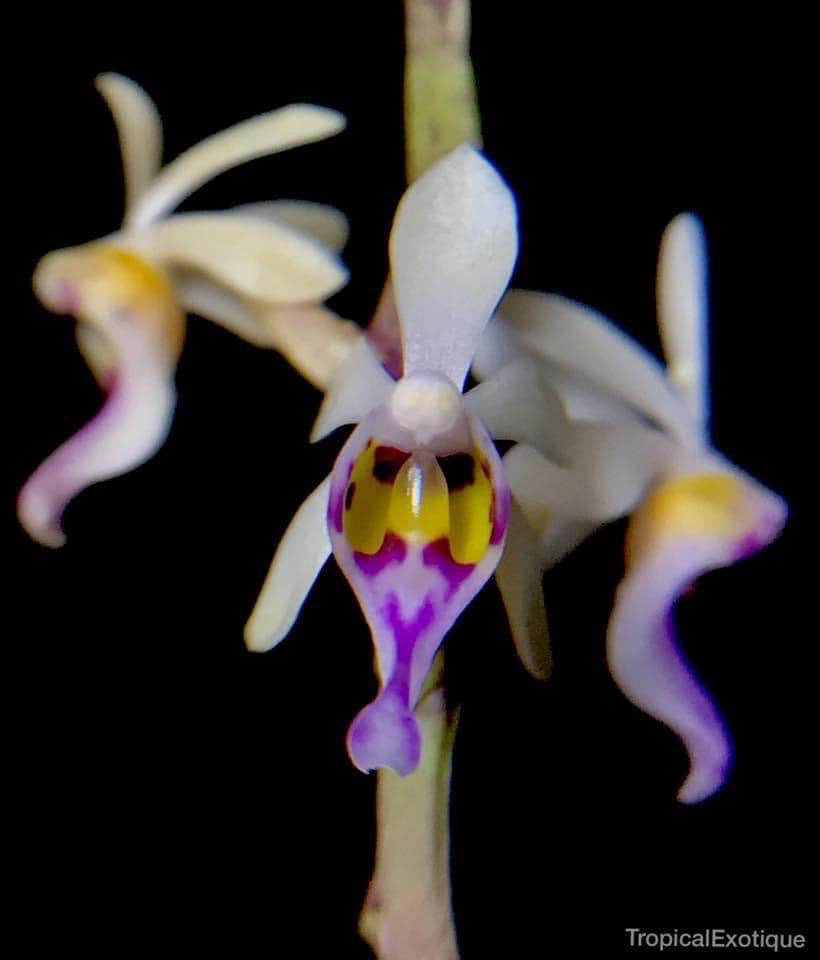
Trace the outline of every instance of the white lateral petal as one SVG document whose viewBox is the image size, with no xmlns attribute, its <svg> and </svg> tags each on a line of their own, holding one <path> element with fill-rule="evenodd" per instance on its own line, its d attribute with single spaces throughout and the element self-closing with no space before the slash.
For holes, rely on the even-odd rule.
<svg viewBox="0 0 820 960">
<path fill-rule="evenodd" d="M 603 317 L 591 309 L 560 296 L 514 289 L 504 299 L 500 311 L 530 350 L 573 373 L 581 375 L 606 388 L 678 436 L 690 440 L 694 431 L 684 399 L 675 393 L 666 378 L 663 368 L 651 355 Z"/>
<path fill-rule="evenodd" d="M 249 300 L 234 293 L 208 278 L 189 271 L 178 271 L 174 277 L 174 282 L 179 298 L 180 303 L 186 311 L 214 322 L 259 347 L 272 347 L 276 345 L 270 333 L 257 320 L 254 308 Z"/>
<path fill-rule="evenodd" d="M 130 211 L 160 168 L 162 148 L 162 129 L 160 117 L 152 100 L 137 84 L 125 77 L 115 73 L 107 73 L 98 76 L 95 81 L 96 88 L 105 100 L 113 116 L 117 130 L 122 157 L 125 184 L 126 212 Z"/>
<path fill-rule="evenodd" d="M 550 461 L 529 445 L 519 443 L 505 455 L 504 461 L 513 494 L 528 514 L 546 513 L 600 523 L 608 522 L 628 513 L 640 499 L 647 487 L 666 461 L 669 452 L 660 434 L 647 429 L 616 424 L 578 423 L 572 425 L 564 452 L 569 466 L 562 466 Z"/>
<path fill-rule="evenodd" d="M 330 480 L 329 476 L 310 495 L 299 508 L 278 546 L 268 574 L 244 633 L 246 646 L 252 651 L 263 652 L 272 649 L 286 636 L 295 621 L 311 587 L 331 552 L 330 542 L 327 530 L 327 515 Z"/>
<path fill-rule="evenodd" d="M 359 423 L 376 407 L 387 401 L 396 383 L 385 370 L 378 357 L 366 338 L 362 337 L 340 369 L 325 397 L 311 433 L 310 442 L 317 442 L 342 425 Z"/>
<path fill-rule="evenodd" d="M 482 332 L 511 275 L 517 254 L 516 208 L 511 192 L 497 172 L 474 148 L 464 145 L 446 156 L 408 189 L 398 208 L 390 239 L 391 273 L 401 327 L 405 375 L 417 371 L 437 371 L 448 377 L 456 387 L 461 388 Z"/>
<path fill-rule="evenodd" d="M 549 386 L 559 398 L 567 417 L 574 421 L 597 421 L 607 423 L 641 424 L 645 422 L 637 412 L 623 400 L 587 378 L 573 374 L 549 360 L 539 359 L 539 369 L 542 382 Z"/>
<path fill-rule="evenodd" d="M 593 521 L 553 516 L 540 536 L 539 545 L 539 555 L 542 572 L 545 572 L 555 566 L 598 528 L 599 524 Z"/>
<path fill-rule="evenodd" d="M 345 125 L 345 118 L 336 111 L 309 105 L 291 105 L 247 120 L 208 138 L 185 152 L 163 169 L 143 195 L 128 220 L 129 227 L 140 228 L 165 215 L 201 185 L 226 170 L 253 159 L 326 138 L 342 130 Z"/>
<path fill-rule="evenodd" d="M 349 224 L 345 215 L 336 208 L 326 205 L 312 202 L 293 200 L 277 200 L 245 204 L 232 208 L 231 212 L 245 216 L 257 217 L 264 220 L 286 225 L 294 229 L 307 234 L 327 247 L 332 251 L 338 253 L 345 247 L 349 233 Z"/>
<path fill-rule="evenodd" d="M 708 338 L 707 259 L 704 231 L 701 222 L 692 214 L 681 214 L 672 220 L 662 236 L 659 254 L 656 292 L 659 329 L 670 378 L 679 387 L 687 401 L 693 421 L 705 436 L 708 417 Z"/>
<path fill-rule="evenodd" d="M 472 375 L 479 380 L 487 380 L 513 360 L 529 353 L 528 348 L 510 324 L 506 322 L 502 316 L 496 313 L 492 317 L 482 333 L 475 351 L 471 368 Z"/>
<path fill-rule="evenodd" d="M 495 438 L 527 443 L 546 454 L 554 453 L 563 447 L 567 420 L 561 401 L 554 391 L 541 383 L 536 365 L 527 358 L 519 358 L 512 361 L 494 375 L 469 391 L 464 397 L 464 407 L 480 418 Z"/>
<path fill-rule="evenodd" d="M 571 420 L 594 420 L 627 422 L 634 423 L 638 418 L 634 410 L 605 388 L 586 377 L 567 369 L 530 348 L 516 331 L 500 314 L 496 314 L 491 320 L 481 337 L 472 365 L 472 373 L 478 380 L 487 381 L 513 360 L 528 357 L 537 362 L 541 381 L 559 396 L 567 417 Z"/>
<path fill-rule="evenodd" d="M 304 303 L 322 301 L 337 291 L 347 282 L 348 273 L 338 258 L 313 239 L 284 225 L 229 213 L 178 214 L 126 239 L 129 245 L 162 264 L 200 270 L 246 297 L 276 303 Z"/>
<path fill-rule="evenodd" d="M 272 344 L 305 379 L 322 392 L 327 391 L 345 361 L 362 338 L 362 330 L 351 321 L 344 320 L 332 311 L 320 304 L 274 305 L 258 305 L 257 314 L 260 322 L 271 338 Z"/>
<path fill-rule="evenodd" d="M 325 391 L 333 381 L 343 363 L 362 337 L 361 329 L 322 306 L 313 304 L 282 305 L 253 302 L 229 291 L 205 277 L 187 271 L 176 275 L 175 280 L 180 302 L 186 310 L 218 324 L 255 346 L 279 351 L 295 369 L 318 389 Z"/>
<path fill-rule="evenodd" d="M 512 501 L 504 551 L 496 571 L 496 580 L 507 614 L 515 647 L 524 666 L 537 679 L 546 680 L 552 671 L 552 658 L 542 584 L 542 568 L 537 534 L 528 523 L 519 507 Z"/>
</svg>

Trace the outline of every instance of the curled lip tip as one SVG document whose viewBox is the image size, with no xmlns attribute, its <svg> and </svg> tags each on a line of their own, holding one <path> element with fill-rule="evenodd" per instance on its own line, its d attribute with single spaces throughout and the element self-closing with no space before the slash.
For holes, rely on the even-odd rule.
<svg viewBox="0 0 820 960">
<path fill-rule="evenodd" d="M 415 717 L 398 699 L 387 694 L 362 709 L 352 723 L 347 736 L 348 751 L 355 766 L 364 773 L 384 767 L 392 769 L 401 776 L 406 776 L 417 768 L 421 754 L 421 733 Z"/>
<path fill-rule="evenodd" d="M 22 488 L 17 498 L 17 516 L 22 527 L 31 538 L 43 546 L 56 549 L 65 545 L 66 537 L 54 507 L 50 500 L 40 488 L 36 477 L 32 477 Z"/>
</svg>

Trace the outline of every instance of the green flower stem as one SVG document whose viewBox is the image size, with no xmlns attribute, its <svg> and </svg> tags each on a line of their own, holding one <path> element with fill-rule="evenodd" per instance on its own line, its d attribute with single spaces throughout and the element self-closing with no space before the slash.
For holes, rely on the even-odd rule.
<svg viewBox="0 0 820 960">
<path fill-rule="evenodd" d="M 437 682 L 416 709 L 416 717 L 422 730 L 423 748 L 420 765 L 414 773 L 404 778 L 388 770 L 379 772 L 377 790 L 377 827 L 378 839 L 375 869 L 359 923 L 360 933 L 381 960 L 457 960 L 458 954 L 451 911 L 449 873 L 449 789 L 452 753 L 457 717 L 446 710 L 443 687 Z"/>
<path fill-rule="evenodd" d="M 438 654 L 423 697 L 415 712 L 423 737 L 422 759 L 416 772 L 403 779 L 390 770 L 379 770 L 377 785 L 377 844 L 375 868 L 359 923 L 360 933 L 380 960 L 459 960 L 451 907 L 449 860 L 449 797 L 452 753 L 458 719 L 457 711 L 448 712 L 445 701 L 443 655 Z M 480 123 L 473 71 L 469 56 L 470 0 L 405 0 L 406 59 L 405 64 L 405 139 L 407 180 L 410 184 L 450 151 L 466 141 L 480 147 Z M 394 374 L 400 376 L 400 362 L 393 356 L 398 340 L 398 323 L 389 280 L 367 333 Z"/>
<path fill-rule="evenodd" d="M 407 179 L 410 184 L 442 157 L 466 141 L 480 147 L 480 123 L 473 71 L 469 56 L 470 10 L 469 0 L 405 0 L 406 59 L 405 64 L 405 130 Z"/>
</svg>

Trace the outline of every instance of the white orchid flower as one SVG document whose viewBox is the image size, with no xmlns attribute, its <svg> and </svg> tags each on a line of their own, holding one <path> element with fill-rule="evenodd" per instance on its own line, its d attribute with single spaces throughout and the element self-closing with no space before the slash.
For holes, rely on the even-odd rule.
<svg viewBox="0 0 820 960">
<path fill-rule="evenodd" d="M 120 231 L 90 244 L 47 254 L 35 269 L 34 288 L 41 301 L 55 312 L 76 315 L 78 346 L 107 396 L 100 413 L 40 465 L 21 490 L 18 505 L 19 520 L 34 539 L 56 548 L 66 541 L 60 522 L 66 503 L 89 484 L 125 473 L 152 456 L 167 435 L 175 403 L 174 373 L 184 339 L 186 310 L 194 310 L 256 344 L 281 348 L 295 324 L 299 327 L 298 349 L 288 357 L 315 382 L 322 384 L 356 334 L 319 306 L 345 283 L 348 275 L 335 252 L 345 243 L 346 223 L 340 213 L 319 205 L 279 202 L 249 205 L 224 212 L 168 214 L 185 198 L 212 177 L 245 161 L 332 136 L 344 127 L 344 118 L 334 111 L 309 105 L 288 106 L 253 118 L 202 141 L 160 170 L 161 124 L 154 104 L 136 84 L 114 73 L 98 77 L 97 86 L 114 114 L 122 150 L 126 192 L 126 215 Z M 325 334 L 331 326 L 335 335 L 329 348 Z"/>
<path fill-rule="evenodd" d="M 390 238 L 391 275 L 400 329 L 404 371 L 397 381 L 385 371 L 368 340 L 363 337 L 327 393 L 312 435 L 317 440 L 343 424 L 357 424 L 338 456 L 332 473 L 301 506 L 280 544 L 263 590 L 246 628 L 246 645 L 257 651 L 269 650 L 287 635 L 313 582 L 332 551 L 356 594 L 372 631 L 381 683 L 380 695 L 355 718 L 346 740 L 353 762 L 363 770 L 388 767 L 405 776 L 418 766 L 421 749 L 420 729 L 413 713 L 434 657 L 449 628 L 493 572 L 502 553 L 509 515 L 509 487 L 487 426 L 500 438 L 541 442 L 541 431 L 528 414 L 539 409 L 538 383 L 530 361 L 515 361 L 486 383 L 462 395 L 461 390 L 480 336 L 507 284 L 517 255 L 516 211 L 512 195 L 493 167 L 473 148 L 465 145 L 443 158 L 407 190 L 399 206 Z"/>
<path fill-rule="evenodd" d="M 490 377 L 511 357 L 527 356 L 536 359 L 553 421 L 553 450 L 519 443 L 503 458 L 515 502 L 506 547 L 497 577 L 519 646 L 534 672 L 548 661 L 546 622 L 540 576 L 600 524 L 631 512 L 626 544 L 626 573 L 617 593 L 608 629 L 608 660 L 613 677 L 630 700 L 679 734 L 690 756 L 690 772 L 677 797 L 687 803 L 703 801 L 724 783 L 731 760 L 730 742 L 721 718 L 676 645 L 672 616 L 677 599 L 701 573 L 732 563 L 761 549 L 777 536 L 786 519 L 784 500 L 732 465 L 710 446 L 707 430 L 708 408 L 706 254 L 702 228 L 695 216 L 680 215 L 667 227 L 660 248 L 657 294 L 658 316 L 667 369 L 594 311 L 556 296 L 515 290 L 506 297 L 477 355 L 474 371 Z M 564 413 L 555 417 L 554 396 L 560 397 Z M 560 465 L 547 458 L 557 449 Z"/>
</svg>

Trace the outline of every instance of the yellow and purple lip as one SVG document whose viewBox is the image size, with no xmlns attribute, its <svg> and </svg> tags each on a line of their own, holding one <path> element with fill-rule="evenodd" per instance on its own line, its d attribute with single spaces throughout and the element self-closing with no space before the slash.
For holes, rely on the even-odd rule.
<svg viewBox="0 0 820 960">
<path fill-rule="evenodd" d="M 328 527 L 334 554 L 358 598 L 373 633 L 383 686 L 377 698 L 357 715 L 347 736 L 348 749 L 355 764 L 363 771 L 388 766 L 404 776 L 418 765 L 421 746 L 413 711 L 436 652 L 449 628 L 491 575 L 500 558 L 509 510 L 509 491 L 496 450 L 479 423 L 470 423 L 471 448 L 446 452 L 404 448 L 373 434 L 367 421 L 354 432 L 340 454 L 332 476 L 328 510 Z"/>
</svg>

